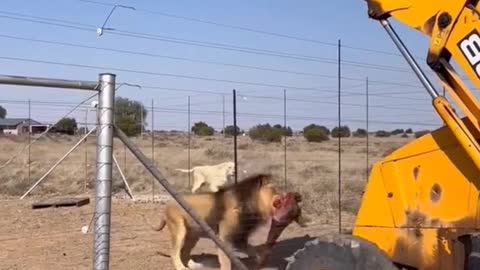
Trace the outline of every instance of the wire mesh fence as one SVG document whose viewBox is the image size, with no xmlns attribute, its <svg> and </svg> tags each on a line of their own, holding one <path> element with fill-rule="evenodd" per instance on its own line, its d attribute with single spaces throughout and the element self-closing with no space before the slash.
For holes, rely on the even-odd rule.
<svg viewBox="0 0 480 270">
<path fill-rule="evenodd" d="M 292 224 L 284 234 L 270 260 L 280 263 L 312 236 L 337 232 L 340 224 L 344 232 L 352 228 L 372 165 L 421 134 L 417 132 L 435 128 L 434 124 L 418 122 L 388 122 L 383 120 L 393 110 L 402 111 L 402 107 L 367 107 L 365 102 L 358 112 L 341 118 L 344 129 L 338 129 L 338 118 L 322 116 L 318 111 L 333 110 L 338 104 L 323 104 L 325 100 L 290 98 L 287 90 L 279 96 L 259 96 L 237 90 L 237 142 L 234 146 L 232 95 L 215 96 L 211 102 L 195 102 L 195 97 L 187 96 L 177 104 L 165 106 L 160 99 L 144 103 L 139 115 L 139 133 L 131 137 L 139 148 L 159 166 L 171 184 L 183 194 L 190 193 L 194 177 L 177 169 L 189 169 L 195 166 L 210 165 L 233 160 L 236 150 L 238 158 L 238 179 L 257 173 L 271 173 L 279 187 L 302 193 L 304 212 L 312 221 L 306 229 Z M 8 257 L 28 251 L 29 257 L 14 266 L 29 267 L 41 260 L 44 267 L 90 267 L 91 259 L 93 204 L 75 209 L 29 210 L 27 204 L 37 200 L 61 196 L 91 196 L 95 187 L 96 140 L 94 133 L 87 137 L 44 181 L 18 209 L 16 198 L 21 195 L 89 131 L 96 126 L 96 111 L 89 105 L 81 105 L 70 116 L 76 119 L 77 128 L 73 134 L 64 134 L 57 130 L 42 135 L 43 128 L 35 131 L 29 127 L 17 129 L 17 134 L 4 132 L 0 139 L 0 144 L 5 154 L 0 157 L 3 166 L 0 181 L 7 208 L 19 212 L 8 214 L 13 220 L 8 219 L 9 229 L 0 234 L 0 248 L 4 247 Z M 157 222 L 165 201 L 172 199 L 145 169 L 119 139 L 114 139 L 114 162 L 112 190 L 114 194 L 111 242 L 112 266 L 138 267 L 139 261 L 130 258 L 142 256 L 141 267 L 148 268 L 169 259 L 162 255 L 169 252 L 170 243 L 166 233 L 152 232 L 151 225 Z M 52 111 L 65 114 L 77 104 L 62 101 L 46 102 L 31 100 L 2 100 L 0 104 L 15 104 L 17 110 L 27 111 L 25 118 L 50 127 L 55 121 L 40 121 Z M 310 124 L 325 127 L 327 134 L 316 142 L 305 131 Z M 200 121 L 213 130 L 213 134 L 203 134 L 198 129 Z M 203 241 L 199 245 L 215 255 L 213 242 Z M 251 238 L 259 243 L 266 233 L 261 231 Z M 383 126 L 374 130 L 368 126 Z M 133 196 L 135 200 L 129 198 L 129 188 Z"/>
</svg>

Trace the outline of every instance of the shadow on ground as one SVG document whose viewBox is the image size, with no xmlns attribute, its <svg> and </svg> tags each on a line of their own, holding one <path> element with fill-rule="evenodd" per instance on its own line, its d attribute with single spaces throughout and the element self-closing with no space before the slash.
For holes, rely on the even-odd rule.
<svg viewBox="0 0 480 270">
<path fill-rule="evenodd" d="M 315 239 L 307 235 L 307 236 L 293 238 L 284 240 L 277 242 L 268 260 L 263 269 L 276 269 L 281 270 L 286 268 L 287 262 L 287 258 L 293 255 L 293 253 L 299 249 L 303 248 L 304 244 L 308 241 Z M 199 255 L 192 255 L 192 258 L 195 262 L 200 263 L 207 269 L 218 269 L 219 265 L 216 254 L 201 254 Z M 242 260 L 246 265 L 249 269 L 255 269 L 254 262 L 246 258 Z"/>
</svg>

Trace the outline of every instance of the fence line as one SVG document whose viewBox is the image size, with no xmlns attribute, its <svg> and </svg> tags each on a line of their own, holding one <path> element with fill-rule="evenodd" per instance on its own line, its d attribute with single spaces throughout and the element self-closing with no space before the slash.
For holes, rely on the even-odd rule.
<svg viewBox="0 0 480 270">
<path fill-rule="evenodd" d="M 262 143 L 245 136 L 238 136 L 238 145 L 233 144 L 233 138 L 224 133 L 220 136 L 202 137 L 192 133 L 193 123 L 199 122 L 202 116 L 207 115 L 218 118 L 220 124 L 212 127 L 223 132 L 230 124 L 224 121 L 226 115 L 236 115 L 225 108 L 216 111 L 200 108 L 191 109 L 192 101 L 189 95 L 184 109 L 164 110 L 159 103 L 152 99 L 150 108 L 145 107 L 144 111 L 152 117 L 139 117 L 141 122 L 151 121 L 145 129 L 140 125 L 141 134 L 135 138 L 142 151 L 151 153 L 151 159 L 154 164 L 167 164 L 165 172 L 168 178 L 172 179 L 171 184 L 181 191 L 191 186 L 191 174 L 185 175 L 173 172 L 181 163 L 167 161 L 174 157 L 181 161 L 186 161 L 187 167 L 213 162 L 233 157 L 233 151 L 238 150 L 239 178 L 255 170 L 267 170 L 278 176 L 279 183 L 286 189 L 295 189 L 306 195 L 306 209 L 309 214 L 327 219 L 324 224 L 310 226 L 311 230 L 337 227 L 332 221 L 338 216 L 339 229 L 343 232 L 350 224 L 350 217 L 355 214 L 361 199 L 361 185 L 356 183 L 361 179 L 362 186 L 368 178 L 371 162 L 379 161 L 388 150 L 380 150 L 377 144 L 385 144 L 385 139 L 370 130 L 370 123 L 387 123 L 376 119 L 378 115 L 370 110 L 367 80 L 366 85 L 365 121 L 358 114 L 354 119 L 319 117 L 290 112 L 290 100 L 285 89 L 283 102 L 278 102 L 278 112 L 263 112 L 247 113 L 253 106 L 239 94 L 237 114 L 239 118 L 238 125 L 248 126 L 248 116 L 255 117 L 259 123 L 265 123 L 264 119 L 283 119 L 283 123 L 279 124 L 285 131 L 292 125 L 297 126 L 305 120 L 320 119 L 329 119 L 332 123 L 340 119 L 336 126 L 347 125 L 365 129 L 366 134 L 358 137 L 353 137 L 354 129 L 350 130 L 352 138 L 334 137 L 330 134 L 330 140 L 319 143 L 307 143 L 303 133 L 296 133 L 291 136 L 282 136 L 278 143 Z M 115 169 L 118 176 L 114 176 L 113 188 L 115 192 L 124 189 L 127 194 L 136 193 L 136 199 L 151 191 L 151 202 L 160 202 L 165 194 L 164 190 L 157 191 L 153 178 L 145 176 L 147 169 L 137 162 L 124 144 L 124 150 L 114 152 L 120 168 Z M 35 133 L 30 141 L 3 135 L 0 142 L 15 141 L 14 146 L 38 142 L 27 155 L 27 163 L 11 162 L 8 166 L 19 172 L 29 170 L 32 177 L 38 177 L 38 168 L 53 164 L 47 158 L 39 159 L 37 155 L 44 150 L 50 140 L 63 141 L 79 137 L 65 136 L 57 136 L 52 133 L 45 133 L 40 141 Z M 76 167 L 81 168 L 83 180 L 82 189 L 89 193 L 88 185 L 91 172 L 94 145 L 87 142 L 88 135 L 83 142 L 85 151 L 73 153 L 71 160 L 65 160 L 61 165 L 67 173 Z M 47 104 L 31 101 L 31 109 L 37 117 L 48 115 L 49 107 L 71 109 L 71 104 L 61 102 Z M 90 118 L 87 106 L 78 106 L 77 109 L 82 109 L 81 121 L 76 123 L 85 129 L 80 135 L 85 135 L 96 122 Z M 131 233 L 140 233 L 147 228 L 136 225 L 117 226 L 111 233 L 122 233 L 128 230 Z M 176 121 L 169 125 L 163 124 L 168 115 L 186 116 L 187 124 Z M 414 134 L 408 134 L 409 138 L 402 138 L 398 135 L 390 135 L 391 140 L 399 147 L 411 140 Z M 330 186 L 337 181 L 333 172 L 336 168 L 336 155 L 341 158 L 341 164 L 338 168 L 343 180 L 336 186 Z M 423 126 L 421 122 L 398 122 Z M 338 196 L 333 196 L 337 186 L 341 191 Z M 28 100 L 21 102 L 17 100 L 15 104 L 29 104 Z M 179 130 L 179 132 L 165 130 L 166 127 Z M 365 175 L 356 173 L 360 170 L 366 170 Z M 116 243 L 113 247 L 122 247 L 121 243 Z M 365 159 L 365 163 L 360 163 L 357 159 Z M 423 127 L 435 127 L 434 123 Z M 147 181 L 142 190 L 142 181 Z M 120 178 L 126 178 L 127 183 Z M 146 183 L 151 183 L 149 188 Z"/>
</svg>

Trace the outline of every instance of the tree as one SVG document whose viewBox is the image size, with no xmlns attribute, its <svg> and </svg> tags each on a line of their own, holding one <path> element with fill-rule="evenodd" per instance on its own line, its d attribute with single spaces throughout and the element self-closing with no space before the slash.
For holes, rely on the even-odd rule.
<svg viewBox="0 0 480 270">
<path fill-rule="evenodd" d="M 392 131 L 391 130 L 391 135 L 397 135 L 405 133 L 406 132 L 402 129 L 396 129 Z"/>
<path fill-rule="evenodd" d="M 330 135 L 330 131 L 327 127 L 318 125 L 311 123 L 313 124 L 307 125 L 309 126 L 304 127 L 303 131 L 304 135 L 306 133 L 308 129 L 314 128 L 318 128 L 322 130 L 324 134 L 326 134 L 328 136 Z"/>
<path fill-rule="evenodd" d="M 249 135 L 252 140 L 257 140 L 265 142 L 281 142 L 282 138 L 285 134 L 284 130 L 277 128 L 273 127 L 268 123 L 266 124 L 260 124 L 253 127 L 249 130 Z"/>
<path fill-rule="evenodd" d="M 191 131 L 195 134 L 199 136 L 212 136 L 214 133 L 214 128 L 209 126 L 204 122 L 200 121 L 201 122 L 196 122 L 192 128 L 191 127 Z"/>
<path fill-rule="evenodd" d="M 324 141 L 329 140 L 329 137 L 326 131 L 322 127 L 318 126 L 310 126 L 312 125 L 305 127 L 304 130 L 303 136 L 305 137 L 308 142 L 320 142 Z"/>
<path fill-rule="evenodd" d="M 414 131 L 410 128 L 409 128 L 404 132 L 407 134 L 412 134 L 413 132 Z"/>
<path fill-rule="evenodd" d="M 282 125 L 278 124 L 277 124 L 272 127 L 280 130 L 281 130 L 283 134 L 283 136 L 291 136 L 293 135 L 293 131 L 292 131 L 291 127 L 284 128 Z"/>
<path fill-rule="evenodd" d="M 367 136 L 367 132 L 366 129 L 358 128 L 353 134 L 354 137 L 362 137 L 362 138 Z"/>
<path fill-rule="evenodd" d="M 147 112 L 141 102 L 136 101 L 121 97 L 117 97 L 115 101 L 115 108 L 114 117 L 116 125 L 128 136 L 135 136 L 141 133 L 142 130 L 145 126 L 145 121 L 147 114 Z M 143 112 L 143 117 L 141 116 Z M 143 123 L 141 122 L 143 118 Z"/>
<path fill-rule="evenodd" d="M 236 128 L 236 132 L 235 131 L 235 127 L 232 125 L 228 125 L 230 126 L 225 127 L 224 132 L 225 135 L 230 136 L 234 136 L 235 134 L 235 132 L 237 136 L 241 134 L 242 133 L 241 129 L 237 126 Z"/>
<path fill-rule="evenodd" d="M 0 119 L 4 119 L 6 117 L 7 113 L 7 111 L 4 107 L 0 106 Z"/>
<path fill-rule="evenodd" d="M 390 137 L 391 133 L 388 132 L 383 130 L 378 130 L 375 135 L 377 137 Z"/>
<path fill-rule="evenodd" d="M 70 135 L 74 135 L 76 133 L 77 129 L 77 123 L 75 118 L 62 118 L 54 127 L 55 132 L 57 133 L 61 133 Z"/>
<path fill-rule="evenodd" d="M 340 128 L 338 127 L 334 127 L 331 132 L 331 136 L 335 138 L 342 137 L 349 137 L 351 136 L 351 132 L 348 126 L 341 126 Z"/>
</svg>

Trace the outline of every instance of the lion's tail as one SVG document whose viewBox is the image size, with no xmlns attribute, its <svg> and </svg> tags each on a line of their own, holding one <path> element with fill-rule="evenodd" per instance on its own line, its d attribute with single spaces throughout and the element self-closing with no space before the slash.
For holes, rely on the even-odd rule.
<svg viewBox="0 0 480 270">
<path fill-rule="evenodd" d="M 155 226 L 154 224 L 152 227 L 152 229 L 156 231 L 160 231 L 163 230 L 166 224 L 166 220 L 163 218 L 162 218 L 159 224 Z"/>
</svg>

